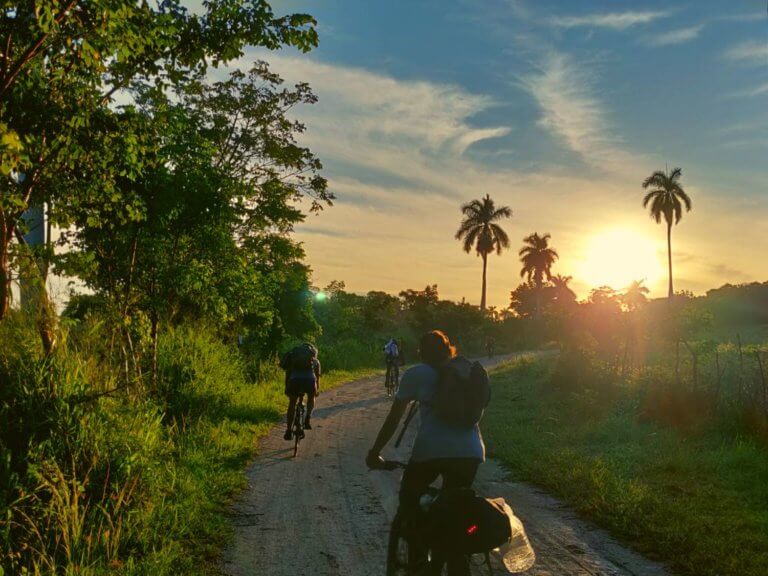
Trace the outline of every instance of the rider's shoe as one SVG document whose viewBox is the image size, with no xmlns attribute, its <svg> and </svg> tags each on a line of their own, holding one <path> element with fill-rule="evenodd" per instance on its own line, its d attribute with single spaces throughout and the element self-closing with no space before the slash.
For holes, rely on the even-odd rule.
<svg viewBox="0 0 768 576">
<path fill-rule="evenodd" d="M 284 436 L 284 440 L 291 440 L 292 438 L 292 432 L 289 428 L 285 433 Z"/>
<path fill-rule="evenodd" d="M 312 427 L 310 423 L 310 418 L 308 417 L 306 417 L 304 423 L 304 429 L 307 430 L 311 430 L 312 428 Z"/>
</svg>

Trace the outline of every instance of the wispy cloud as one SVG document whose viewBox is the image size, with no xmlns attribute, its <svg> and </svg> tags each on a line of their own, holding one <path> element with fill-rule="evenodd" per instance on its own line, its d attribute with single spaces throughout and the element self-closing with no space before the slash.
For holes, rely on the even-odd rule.
<svg viewBox="0 0 768 576">
<path fill-rule="evenodd" d="M 691 41 L 697 38 L 703 29 L 704 25 L 698 25 L 689 27 L 673 30 L 650 37 L 645 41 L 649 45 L 659 47 L 681 44 Z"/>
<path fill-rule="evenodd" d="M 736 92 L 730 95 L 729 97 L 742 98 L 751 98 L 764 96 L 768 96 L 768 82 L 766 82 L 756 86 L 752 88 Z"/>
<path fill-rule="evenodd" d="M 579 16 L 554 17 L 549 21 L 552 25 L 562 28 L 590 27 L 597 28 L 603 28 L 617 30 L 624 30 L 639 25 L 648 24 L 665 17 L 669 16 L 671 12 L 663 11 L 629 11 L 625 12 L 594 14 Z"/>
<path fill-rule="evenodd" d="M 543 61 L 540 71 L 522 79 L 522 84 L 536 100 L 542 112 L 540 124 L 561 140 L 564 145 L 581 156 L 585 162 L 596 167 L 615 169 L 625 162 L 629 158 L 618 146 L 618 141 L 612 134 L 604 112 L 604 104 L 595 96 L 591 78 L 588 72 L 565 54 L 552 51 Z"/>
<path fill-rule="evenodd" d="M 628 150 L 619 138 L 607 107 L 609 96 L 602 93 L 594 68 L 561 52 L 532 52 L 529 57 L 540 65 L 518 82 L 538 102 L 542 126 L 591 165 L 608 170 L 576 170 L 556 164 L 558 158 L 534 157 L 530 165 L 514 168 L 503 162 L 479 162 L 477 156 L 464 152 L 475 143 L 497 137 L 498 153 L 527 145 L 530 135 L 521 121 L 518 140 L 502 115 L 481 114 L 504 119 L 478 124 L 477 114 L 520 97 L 518 89 L 491 97 L 460 86 L 422 80 L 405 80 L 375 71 L 277 53 L 251 51 L 240 64 L 247 67 L 254 57 L 267 59 L 288 82 L 308 81 L 319 96 L 319 103 L 294 112 L 308 127 L 300 142 L 311 147 L 325 163 L 324 174 L 339 198 L 333 207 L 297 226 L 296 237 L 303 242 L 318 286 L 342 278 L 352 292 L 380 289 L 395 293 L 404 288 L 437 283 L 443 297 L 478 301 L 479 259 L 465 255 L 452 238 L 458 224 L 460 203 L 488 192 L 499 204 L 511 205 L 516 213 L 506 226 L 515 243 L 532 230 L 550 231 L 563 257 L 558 272 L 574 275 L 576 286 L 581 272 L 575 265 L 582 256 L 584 240 L 608 223 L 648 223 L 646 214 L 638 208 L 641 177 L 656 165 L 642 151 Z M 763 203 L 737 212 L 717 206 L 708 211 L 702 201 L 697 218 L 686 221 L 686 226 L 700 226 L 690 241 L 710 238 L 715 225 L 720 237 L 743 226 L 743 214 L 764 214 Z M 510 287 L 519 279 L 519 262 L 511 254 L 492 262 L 489 297 L 493 304 L 506 305 Z M 734 265 L 754 270 L 759 259 L 752 250 Z M 729 210 L 742 220 L 723 223 L 723 214 Z M 758 246 L 764 234 L 756 230 L 748 245 Z M 712 255 L 720 249 L 713 238 Z M 494 152 L 483 149 L 484 160 Z M 663 293 L 663 284 L 652 289 Z"/>
<path fill-rule="evenodd" d="M 742 62 L 746 64 L 760 65 L 761 64 L 768 65 L 768 42 L 764 41 L 747 41 L 732 47 L 725 52 L 724 56 L 727 60 Z"/>
</svg>

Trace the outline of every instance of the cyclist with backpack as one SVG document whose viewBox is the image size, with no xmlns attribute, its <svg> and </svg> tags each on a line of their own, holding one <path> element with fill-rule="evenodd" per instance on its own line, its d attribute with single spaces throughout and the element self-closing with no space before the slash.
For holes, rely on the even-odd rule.
<svg viewBox="0 0 768 576">
<path fill-rule="evenodd" d="M 283 439 L 292 440 L 292 426 L 295 415 L 296 403 L 301 395 L 307 395 L 307 409 L 303 428 L 307 430 L 311 429 L 310 417 L 315 404 L 315 397 L 319 392 L 321 369 L 317 349 L 307 341 L 292 349 L 283 356 L 280 362 L 280 367 L 286 372 L 285 383 L 285 393 L 289 400 L 287 412 L 287 429 Z"/>
<path fill-rule="evenodd" d="M 380 452 L 393 436 L 402 417 L 411 401 L 419 402 L 420 422 L 411 457 L 405 469 L 400 487 L 400 509 L 417 524 L 424 521 L 420 516 L 419 498 L 433 481 L 442 476 L 443 490 L 470 488 L 476 475 L 478 467 L 485 459 L 485 449 L 478 424 L 490 395 L 487 372 L 478 364 L 457 356 L 455 348 L 444 333 L 436 330 L 423 335 L 420 341 L 420 363 L 405 371 L 389 413 L 366 457 L 366 463 L 371 469 L 385 466 Z M 466 556 L 460 554 L 447 559 L 449 574 L 466 574 L 468 569 Z M 420 554 L 417 542 L 409 553 Z"/>
</svg>

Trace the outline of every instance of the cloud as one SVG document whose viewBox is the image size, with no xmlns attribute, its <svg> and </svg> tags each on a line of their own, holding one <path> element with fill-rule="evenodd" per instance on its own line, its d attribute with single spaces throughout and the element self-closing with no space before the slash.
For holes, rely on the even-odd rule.
<svg viewBox="0 0 768 576">
<path fill-rule="evenodd" d="M 369 70 L 303 58 L 253 51 L 240 64 L 246 68 L 254 58 L 263 58 L 290 83 L 307 80 L 319 97 L 318 103 L 291 112 L 308 127 L 300 140 L 322 158 L 330 188 L 339 196 L 333 207 L 296 226 L 296 238 L 303 242 L 316 284 L 323 285 L 334 279 L 345 279 L 349 291 L 385 290 L 392 293 L 437 282 L 442 297 L 478 302 L 482 265 L 474 255 L 465 255 L 453 237 L 460 220 L 459 204 L 487 193 L 499 204 L 512 206 L 515 216 L 504 224 L 515 249 L 528 233 L 549 231 L 562 256 L 556 272 L 574 275 L 574 285 L 581 289 L 579 263 L 584 240 L 607 225 L 648 226 L 648 234 L 655 233 L 639 203 L 642 196 L 639 181 L 650 168 L 647 156 L 622 149 L 598 91 L 594 72 L 565 54 L 551 53 L 540 59 L 538 69 L 518 81 L 539 103 L 542 125 L 591 165 L 615 169 L 589 172 L 548 165 L 549 157 L 536 158 L 525 168 L 512 169 L 500 161 L 482 162 L 465 150 L 477 142 L 499 137 L 496 153 L 528 143 L 500 122 L 477 126 L 474 117 L 481 111 L 508 103 L 505 98 L 519 97 L 518 93 L 499 94 L 495 99 L 458 86 L 418 80 L 403 80 Z M 510 290 L 519 280 L 519 263 L 513 250 L 489 261 L 489 302 L 506 307 Z M 744 225 L 723 218 L 728 209 L 742 214 L 764 214 L 763 204 L 742 209 L 719 207 L 708 215 L 722 225 L 714 242 Z M 733 264 L 746 270 L 756 269 L 761 261 L 754 251 L 745 251 L 745 261 Z M 707 223 L 696 232 L 696 238 L 710 238 L 712 225 Z M 703 202 L 689 224 L 707 219 Z M 721 245 L 716 243 L 706 253 L 723 254 Z M 490 145 L 482 150 L 485 160 L 495 153 Z M 662 285 L 651 288 L 663 294 Z"/>
<path fill-rule="evenodd" d="M 764 96 L 768 96 L 768 82 L 765 82 L 752 88 L 731 93 L 725 97 L 728 98 L 752 98 Z M 753 123 L 749 123 L 748 126 L 750 129 L 755 127 Z"/>
<path fill-rule="evenodd" d="M 540 124 L 561 140 L 566 147 L 580 155 L 584 161 L 593 166 L 611 170 L 616 169 L 630 160 L 629 155 L 620 150 L 618 140 L 612 135 L 604 111 L 604 104 L 593 94 L 592 79 L 588 72 L 563 53 L 551 52 L 543 61 L 539 71 L 522 79 L 522 84 L 536 100 L 542 112 Z"/>
<path fill-rule="evenodd" d="M 726 51 L 724 55 L 726 59 L 752 65 L 768 65 L 768 42 L 760 41 L 748 41 L 732 47 Z"/>
<path fill-rule="evenodd" d="M 648 45 L 659 47 L 686 43 L 697 38 L 704 27 L 703 25 L 698 25 L 669 31 L 649 38 L 646 40 Z"/>
<path fill-rule="evenodd" d="M 626 11 L 628 12 L 595 14 L 580 16 L 554 17 L 549 21 L 553 26 L 567 29 L 579 27 L 584 27 L 603 28 L 615 30 L 624 30 L 639 25 L 649 24 L 655 21 L 669 16 L 671 12 L 661 11 Z"/>
</svg>

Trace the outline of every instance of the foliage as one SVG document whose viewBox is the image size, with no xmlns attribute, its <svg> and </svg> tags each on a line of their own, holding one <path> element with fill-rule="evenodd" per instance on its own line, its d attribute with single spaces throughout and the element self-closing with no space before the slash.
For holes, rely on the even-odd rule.
<svg viewBox="0 0 768 576">
<path fill-rule="evenodd" d="M 512 216 L 512 210 L 506 206 L 497 207 L 488 193 L 482 200 L 474 200 L 461 206 L 464 217 L 454 238 L 462 241 L 464 251 L 468 253 L 474 248 L 483 261 L 483 270 L 481 300 L 480 308 L 484 311 L 486 307 L 486 278 L 487 256 L 495 250 L 500 255 L 503 248 L 508 248 L 510 244 L 508 235 L 496 222 Z"/>
<path fill-rule="evenodd" d="M 725 436 L 711 428 L 673 429 L 642 416 L 650 392 L 642 382 L 613 386 L 611 395 L 589 393 L 586 382 L 552 386 L 552 377 L 568 379 L 568 371 L 579 371 L 580 377 L 605 368 L 597 360 L 582 356 L 569 358 L 561 368 L 557 359 L 524 360 L 492 374 L 493 398 L 482 424 L 483 432 L 493 450 L 492 455 L 501 459 L 518 479 L 534 483 L 556 495 L 640 551 L 665 561 L 678 574 L 703 576 L 720 574 L 763 575 L 768 569 L 768 518 L 763 504 L 768 496 L 764 479 L 768 469 L 768 454 L 755 442 L 741 435 Z M 670 372 L 655 375 L 668 390 Z"/>
<path fill-rule="evenodd" d="M 159 345 L 160 372 L 156 395 L 137 387 L 120 385 L 120 370 L 108 360 L 109 337 L 104 325 L 92 310 L 83 321 L 67 320 L 67 335 L 54 357 L 45 360 L 33 326 L 21 313 L 13 312 L 0 326 L 0 504 L 5 512 L 0 521 L 0 566 L 9 574 L 148 574 L 161 575 L 207 573 L 230 530 L 225 506 L 231 494 L 245 485 L 244 466 L 254 453 L 254 439 L 266 433 L 281 417 L 284 406 L 282 379 L 275 370 L 274 376 L 259 383 L 247 380 L 243 360 L 234 347 L 223 344 L 213 332 L 200 326 L 179 327 L 161 334 Z M 324 389 L 369 372 L 331 373 L 324 380 Z"/>
<path fill-rule="evenodd" d="M 21 238 L 24 226 L 21 214 L 30 206 L 47 206 L 52 223 L 65 227 L 73 223 L 76 212 L 86 204 L 112 206 L 115 217 L 131 215 L 132 195 L 125 196 L 126 187 L 153 164 L 156 142 L 146 138 L 147 126 L 140 115 L 116 111 L 112 99 L 118 92 L 141 86 L 159 96 L 170 86 L 184 85 L 202 78 L 210 65 L 216 66 L 240 57 L 248 44 L 274 49 L 286 43 L 306 51 L 318 43 L 313 18 L 299 14 L 276 18 L 268 3 L 215 0 L 207 3 L 194 15 L 175 0 L 156 4 L 116 1 L 49 0 L 35 3 L 21 3 L 4 10 L 2 28 L 4 38 L 0 76 L 0 121 L 3 144 L 3 172 L 13 168 L 24 178 L 0 179 L 0 318 L 6 313 L 10 296 L 10 271 L 15 262 L 10 243 Z"/>
<path fill-rule="evenodd" d="M 383 346 L 389 338 L 396 337 L 408 363 L 417 361 L 417 346 L 420 335 L 428 330 L 439 329 L 445 332 L 463 354 L 478 355 L 486 353 L 486 342 L 491 339 L 499 353 L 537 344 L 522 319 L 509 317 L 494 317 L 465 302 L 454 302 L 440 299 L 437 285 L 428 285 L 422 290 L 409 289 L 401 291 L 399 297 L 376 291 L 370 292 L 364 296 L 345 292 L 343 283 L 335 282 L 321 291 L 328 297 L 313 302 L 314 314 L 321 328 L 321 334 L 317 340 L 323 365 L 335 368 L 350 368 L 381 365 L 383 361 Z"/>
<path fill-rule="evenodd" d="M 521 277 L 526 276 L 529 282 L 533 281 L 534 285 L 540 289 L 543 285 L 545 275 L 548 280 L 551 278 L 551 267 L 558 258 L 558 253 L 553 249 L 549 247 L 550 234 L 546 233 L 540 237 L 538 233 L 534 233 L 524 238 L 524 246 L 520 249 L 519 254 L 523 266 L 520 273 Z"/>
</svg>

